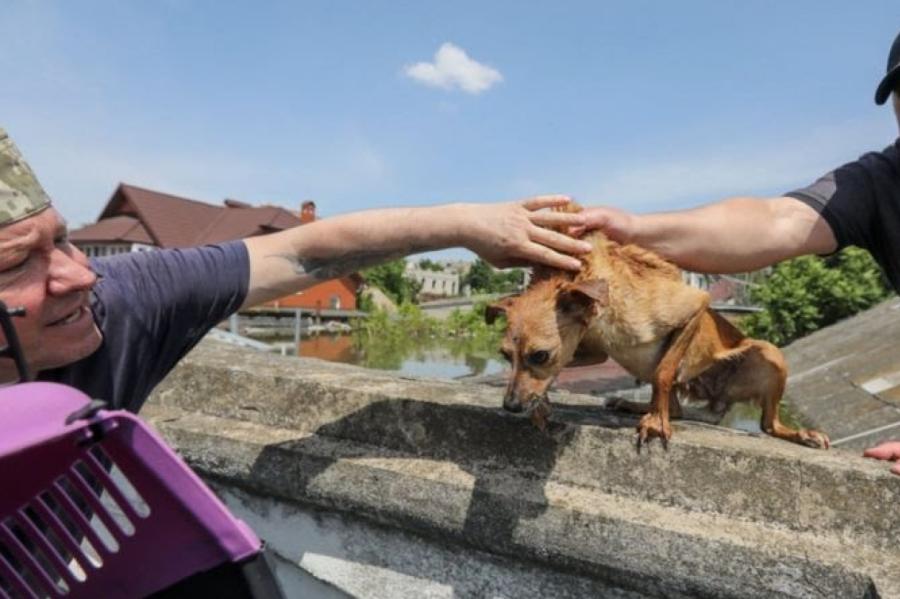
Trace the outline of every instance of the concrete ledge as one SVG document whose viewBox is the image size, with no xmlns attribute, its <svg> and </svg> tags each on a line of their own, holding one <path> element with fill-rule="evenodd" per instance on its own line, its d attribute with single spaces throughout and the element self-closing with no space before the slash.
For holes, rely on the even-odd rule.
<svg viewBox="0 0 900 599">
<path fill-rule="evenodd" d="M 900 597 L 900 552 L 895 551 L 900 525 L 891 506 L 900 505 L 900 481 L 880 465 L 840 451 L 818 452 L 771 439 L 690 423 L 679 423 L 668 453 L 655 446 L 638 454 L 633 447 L 633 419 L 598 406 L 598 398 L 559 394 L 554 419 L 559 429 L 551 439 L 536 432 L 527 421 L 501 411 L 498 389 L 457 383 L 403 379 L 371 371 L 310 360 L 285 359 L 204 343 L 160 386 L 145 414 L 200 472 L 219 484 L 336 514 L 347 514 L 404 532 L 561 572 L 629 593 L 663 597 Z"/>
</svg>

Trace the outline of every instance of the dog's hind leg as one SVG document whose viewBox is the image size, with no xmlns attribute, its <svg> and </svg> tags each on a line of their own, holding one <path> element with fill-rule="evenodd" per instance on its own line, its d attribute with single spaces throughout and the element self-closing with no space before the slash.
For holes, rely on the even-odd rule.
<svg viewBox="0 0 900 599">
<path fill-rule="evenodd" d="M 744 342 L 754 348 L 747 352 L 747 361 L 743 368 L 754 370 L 758 376 L 759 384 L 758 391 L 761 395 L 762 404 L 761 429 L 772 436 L 815 448 L 827 449 L 831 446 L 828 436 L 821 432 L 807 429 L 794 429 L 780 421 L 778 408 L 786 386 L 787 368 L 781 351 L 775 346 L 765 341 L 748 339 Z"/>
<path fill-rule="evenodd" d="M 826 449 L 831 445 L 827 435 L 819 431 L 804 429 L 795 429 L 781 422 L 779 415 L 779 405 L 785 389 L 787 376 L 787 368 L 781 351 L 770 343 L 761 340 L 745 339 L 742 343 L 742 365 L 729 384 L 729 392 L 757 400 L 760 404 L 762 409 L 760 424 L 762 431 L 775 437 L 811 447 Z"/>
</svg>

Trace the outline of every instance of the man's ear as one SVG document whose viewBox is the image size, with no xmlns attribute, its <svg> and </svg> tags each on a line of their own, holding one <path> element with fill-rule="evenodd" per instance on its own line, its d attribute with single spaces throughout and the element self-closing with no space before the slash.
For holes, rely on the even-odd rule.
<svg viewBox="0 0 900 599">
<path fill-rule="evenodd" d="M 596 316 L 609 303 L 608 284 L 605 279 L 590 279 L 569 284 L 561 291 L 558 297 L 557 305 L 562 311 L 570 313 L 578 313 L 586 317 Z"/>
<path fill-rule="evenodd" d="M 488 325 L 493 324 L 497 317 L 501 315 L 505 315 L 507 311 L 513 304 L 517 296 L 508 296 L 486 306 L 484 315 L 485 321 Z"/>
</svg>

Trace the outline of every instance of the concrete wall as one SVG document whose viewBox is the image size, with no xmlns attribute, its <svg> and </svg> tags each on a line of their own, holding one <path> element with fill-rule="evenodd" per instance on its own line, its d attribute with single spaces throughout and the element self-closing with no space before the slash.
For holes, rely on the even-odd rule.
<svg viewBox="0 0 900 599">
<path fill-rule="evenodd" d="M 633 446 L 633 418 L 605 409 L 599 398 L 565 394 L 555 396 L 554 435 L 542 436 L 526 420 L 501 411 L 499 389 L 451 382 L 401 379 L 383 373 L 316 361 L 257 354 L 204 342 L 160 387 L 143 413 L 213 485 L 234 511 L 251 524 L 276 552 L 280 575 L 294 596 L 434 597 L 900 597 L 900 517 L 900 478 L 890 475 L 884 465 L 841 451 L 821 452 L 762 437 L 686 422 L 678 423 L 668 452 L 654 445 L 638 454 Z"/>
</svg>

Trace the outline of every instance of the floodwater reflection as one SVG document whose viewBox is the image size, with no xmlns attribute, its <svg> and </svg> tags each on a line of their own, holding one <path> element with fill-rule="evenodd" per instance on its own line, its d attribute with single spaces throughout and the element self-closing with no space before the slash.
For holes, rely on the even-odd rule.
<svg viewBox="0 0 900 599">
<path fill-rule="evenodd" d="M 322 334 L 301 339 L 298 355 L 371 368 L 394 371 L 403 376 L 419 376 L 449 379 L 496 374 L 504 371 L 505 365 L 497 353 L 499 341 L 493 338 L 468 338 L 433 336 L 423 338 L 390 335 L 382 337 L 347 334 Z M 298 354 L 292 342 L 285 353 Z"/>
</svg>

